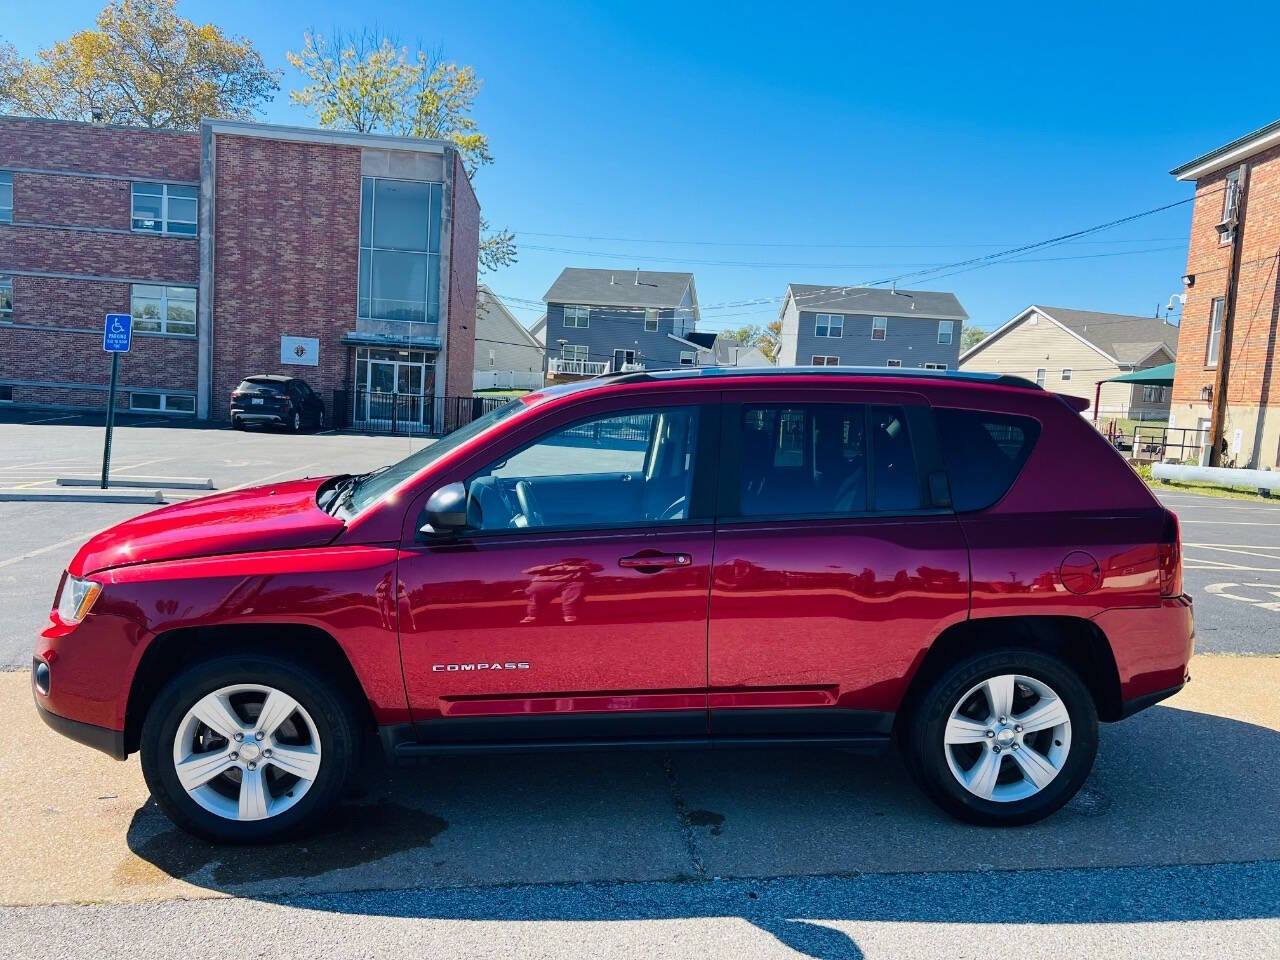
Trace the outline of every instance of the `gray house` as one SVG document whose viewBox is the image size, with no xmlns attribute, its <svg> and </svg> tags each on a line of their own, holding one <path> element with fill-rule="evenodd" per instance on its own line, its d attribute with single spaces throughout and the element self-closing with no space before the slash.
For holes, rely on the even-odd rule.
<svg viewBox="0 0 1280 960">
<path fill-rule="evenodd" d="M 640 369 L 658 369 L 709 364 L 713 351 L 688 337 L 695 332 L 700 313 L 692 273 L 628 270 L 565 268 L 543 298 L 546 305 L 545 326 L 534 334 L 546 344 L 547 377 L 558 380 Z"/>
<path fill-rule="evenodd" d="M 832 365 L 948 369 L 957 369 L 961 329 L 968 316 L 953 293 L 875 288 L 789 284 L 779 313 L 782 325 L 778 363 L 785 366 Z"/>
</svg>

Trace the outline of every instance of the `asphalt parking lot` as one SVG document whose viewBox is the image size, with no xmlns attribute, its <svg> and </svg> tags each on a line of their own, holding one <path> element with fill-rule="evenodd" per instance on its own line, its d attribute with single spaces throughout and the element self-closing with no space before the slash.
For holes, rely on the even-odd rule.
<svg viewBox="0 0 1280 960">
<path fill-rule="evenodd" d="M 143 505 L 0 503 L 8 550 L 0 558 L 0 697 L 0 806 L 7 834 L 0 860 L 0 957 L 223 956 L 253 930 L 252 954 L 264 956 L 697 956 L 734 951 L 746 956 L 1201 956 L 1280 956 L 1280 551 L 1280 507 L 1178 494 L 1165 498 L 1183 520 L 1187 588 L 1197 603 L 1198 651 L 1191 685 L 1174 699 L 1103 731 L 1098 764 L 1079 798 L 1043 824 L 1016 830 L 988 831 L 951 822 L 913 789 L 896 757 L 866 758 L 831 751 L 618 753 L 439 758 L 416 768 L 387 770 L 371 755 L 365 789 L 351 797 L 325 831 L 300 845 L 260 849 L 213 848 L 177 832 L 149 801 L 135 757 L 119 764 L 53 735 L 33 715 L 27 677 L 33 635 L 43 622 L 58 575 L 79 542 L 96 530 L 150 508 Z M 115 471 L 210 476 L 219 490 L 299 475 L 362 470 L 404 455 L 424 440 L 334 435 L 246 434 L 142 422 L 116 431 Z M 49 484 L 61 473 L 93 473 L 101 453 L 101 428 L 73 419 L 40 423 L 0 422 L 0 486 Z"/>
</svg>

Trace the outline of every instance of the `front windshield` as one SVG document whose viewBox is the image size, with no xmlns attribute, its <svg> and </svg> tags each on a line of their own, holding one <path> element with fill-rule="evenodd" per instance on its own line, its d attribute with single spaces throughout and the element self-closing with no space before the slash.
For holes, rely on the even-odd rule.
<svg viewBox="0 0 1280 960">
<path fill-rule="evenodd" d="M 385 494 L 405 480 L 481 433 L 524 409 L 524 404 L 519 400 L 512 400 L 410 455 L 402 460 L 368 476 L 356 485 L 352 492 L 350 504 L 357 513 L 382 498 Z"/>
</svg>

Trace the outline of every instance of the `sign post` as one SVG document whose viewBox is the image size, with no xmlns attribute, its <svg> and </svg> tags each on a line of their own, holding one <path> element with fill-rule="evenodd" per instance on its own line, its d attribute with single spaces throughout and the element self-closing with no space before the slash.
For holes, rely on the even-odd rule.
<svg viewBox="0 0 1280 960">
<path fill-rule="evenodd" d="M 106 413 L 104 450 L 100 482 L 101 489 L 107 489 L 118 380 L 119 354 L 129 351 L 131 342 L 132 315 L 127 314 L 106 314 L 104 326 L 103 349 L 111 354 L 111 369 L 108 404 Z"/>
</svg>

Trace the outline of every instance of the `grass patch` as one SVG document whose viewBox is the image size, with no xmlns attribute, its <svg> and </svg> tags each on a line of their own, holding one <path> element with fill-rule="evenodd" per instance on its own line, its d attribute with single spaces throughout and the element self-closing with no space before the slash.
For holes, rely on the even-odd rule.
<svg viewBox="0 0 1280 960">
<path fill-rule="evenodd" d="M 1156 479 L 1151 476 L 1151 464 L 1134 465 L 1135 472 L 1153 489 L 1198 494 L 1223 498 L 1276 504 L 1280 502 L 1280 498 L 1273 494 L 1269 497 L 1262 494 L 1255 488 L 1242 487 L 1200 482 L 1185 482 Z"/>
</svg>

